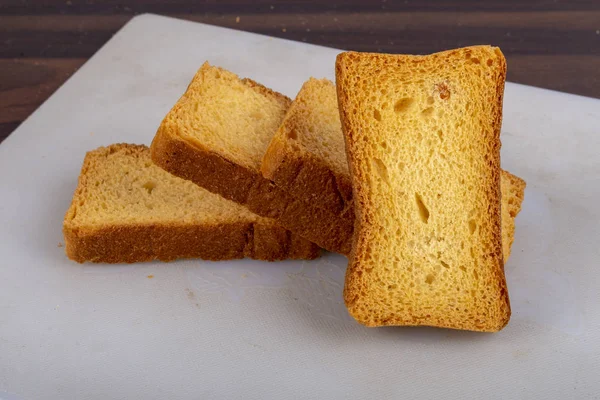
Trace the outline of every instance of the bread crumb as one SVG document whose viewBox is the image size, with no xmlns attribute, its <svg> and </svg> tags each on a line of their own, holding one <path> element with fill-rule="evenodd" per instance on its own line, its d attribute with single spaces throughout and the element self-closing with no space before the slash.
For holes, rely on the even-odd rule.
<svg viewBox="0 0 600 400">
<path fill-rule="evenodd" d="M 154 275 L 148 275 L 147 278 L 150 279 L 154 278 Z"/>
<path fill-rule="evenodd" d="M 235 22 L 238 23 L 240 22 L 240 18 L 241 17 L 237 16 Z"/>
<path fill-rule="evenodd" d="M 63 243 L 59 242 L 57 246 L 59 248 L 63 247 Z"/>
<path fill-rule="evenodd" d="M 286 28 L 282 28 L 282 32 L 286 33 L 285 32 L 288 30 Z"/>
</svg>

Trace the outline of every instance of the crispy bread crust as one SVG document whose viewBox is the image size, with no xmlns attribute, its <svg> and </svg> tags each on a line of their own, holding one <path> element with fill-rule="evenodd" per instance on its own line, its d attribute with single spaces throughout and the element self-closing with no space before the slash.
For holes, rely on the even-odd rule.
<svg viewBox="0 0 600 400">
<path fill-rule="evenodd" d="M 68 257 L 78 262 L 130 263 L 155 260 L 170 261 L 180 258 L 200 258 L 208 260 L 222 260 L 249 257 L 262 260 L 272 261 L 290 258 L 303 259 L 313 259 L 319 256 L 321 250 L 312 243 L 274 223 L 264 222 L 234 222 L 215 225 L 165 224 L 110 225 L 103 227 L 91 227 L 79 226 L 72 222 L 78 202 L 87 182 L 86 175 L 91 158 L 86 156 L 71 206 L 66 214 L 63 226 L 66 253 Z M 106 149 L 111 152 L 121 151 L 134 152 L 147 147 L 135 145 L 117 144 Z"/>
<path fill-rule="evenodd" d="M 496 77 L 496 98 L 491 100 L 494 101 L 494 120 L 492 124 L 494 128 L 493 142 L 494 146 L 493 160 L 491 159 L 492 166 L 494 173 L 493 179 L 490 183 L 489 199 L 492 208 L 489 215 L 493 229 L 493 242 L 495 245 L 495 253 L 493 256 L 496 261 L 496 268 L 495 273 L 502 300 L 501 314 L 495 324 L 490 322 L 484 326 L 476 326 L 475 328 L 479 330 L 490 331 L 494 332 L 502 329 L 508 324 L 511 314 L 511 310 L 507 285 L 504 273 L 504 259 L 502 243 L 501 193 L 501 167 L 500 156 L 501 142 L 500 137 L 502 121 L 503 103 L 503 99 L 507 69 L 505 58 L 498 47 L 494 50 L 500 53 L 499 61 L 501 62 L 499 71 Z M 453 50 L 458 53 L 461 50 Z"/>
<path fill-rule="evenodd" d="M 286 136 L 297 128 L 295 121 L 286 116 L 280 128 L 280 132 L 272 140 L 263 159 L 261 170 L 264 177 L 269 179 L 298 199 L 313 202 L 338 214 L 342 214 L 348 209 L 353 209 L 351 180 L 344 174 L 333 171 L 329 165 L 319 158 L 284 140 L 279 136 Z M 347 217 L 353 219 L 354 215 L 352 211 Z"/>
<path fill-rule="evenodd" d="M 319 256 L 319 247 L 275 225 L 252 223 L 232 223 L 212 226 L 176 225 L 154 225 L 115 226 L 98 229 L 77 228 L 65 223 L 63 231 L 66 244 L 66 253 L 69 258 L 77 262 L 120 263 L 130 263 L 156 260 L 171 261 L 182 258 L 197 258 L 216 261 L 221 260 L 238 259 L 248 257 L 260 260 L 273 261 L 287 259 L 313 259 Z"/>
<path fill-rule="evenodd" d="M 353 220 L 347 217 L 341 218 L 330 212 L 294 198 L 257 172 L 233 163 L 219 155 L 182 139 L 176 134 L 177 127 L 162 123 L 151 145 L 151 157 L 154 163 L 172 174 L 191 181 L 208 190 L 246 206 L 253 212 L 264 217 L 275 218 L 281 225 L 302 237 L 307 238 L 325 249 L 346 254 L 350 251 L 350 240 L 352 233 Z"/>
<path fill-rule="evenodd" d="M 349 266 L 347 270 L 344 291 L 344 299 L 350 313 L 359 322 L 367 326 L 398 325 L 399 321 L 392 319 L 381 320 L 360 314 L 359 305 L 361 294 L 368 292 L 363 274 L 367 272 L 361 262 L 368 256 L 369 243 L 377 239 L 376 232 L 372 232 L 372 227 L 366 221 L 370 218 L 369 210 L 365 203 L 366 195 L 361 183 L 366 181 L 358 165 L 360 155 L 354 153 L 354 128 L 349 122 L 351 110 L 346 106 L 349 100 L 349 95 L 341 83 L 343 79 L 347 61 L 359 57 L 371 57 L 373 62 L 381 61 L 382 65 L 387 64 L 389 55 L 383 55 L 375 53 L 366 53 L 346 52 L 338 55 L 336 61 L 336 83 L 340 114 L 353 185 L 356 218 L 355 227 L 357 233 L 354 237 L 353 248 L 349 258 Z M 488 136 L 493 141 L 489 161 L 493 174 L 486 190 L 490 205 L 488 216 L 492 229 L 493 252 L 489 255 L 494 262 L 492 274 L 496 277 L 494 284 L 498 285 L 499 301 L 499 313 L 492 316 L 484 323 L 478 324 L 466 321 L 438 321 L 434 325 L 440 327 L 494 332 L 502 329 L 509 321 L 511 312 L 503 265 L 501 226 L 500 156 L 500 132 L 502 116 L 502 104 L 506 71 L 506 64 L 503 56 L 500 56 L 501 63 L 496 79 L 495 98 L 491 99 L 494 105 L 492 121 L 493 132 Z M 441 63 L 447 55 L 458 53 L 463 49 L 458 49 L 431 55 L 440 58 Z M 402 321 L 401 325 L 423 325 L 416 319 L 412 324 Z"/>
</svg>

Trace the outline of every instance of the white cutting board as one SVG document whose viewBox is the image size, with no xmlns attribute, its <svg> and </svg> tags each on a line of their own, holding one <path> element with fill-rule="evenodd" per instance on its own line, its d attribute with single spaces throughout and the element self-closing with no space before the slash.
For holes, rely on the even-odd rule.
<svg viewBox="0 0 600 400">
<path fill-rule="evenodd" d="M 346 258 L 330 254 L 311 262 L 264 263 L 250 260 L 214 263 L 195 260 L 131 265 L 80 265 L 66 259 L 60 225 L 73 193 L 85 151 L 116 142 L 150 143 L 159 122 L 183 92 L 196 70 L 205 60 L 251 78 L 293 97 L 309 76 L 333 78 L 336 50 L 145 14 L 132 20 L 0 146 L 0 399 L 140 399 L 379 398 L 508 399 L 589 398 L 600 394 L 600 133 L 600 101 L 508 83 L 504 103 L 502 167 L 528 180 L 523 210 L 516 220 L 516 240 L 506 269 L 513 312 L 509 325 L 497 335 L 422 328 L 365 329 L 347 315 L 341 298 Z"/>
</svg>

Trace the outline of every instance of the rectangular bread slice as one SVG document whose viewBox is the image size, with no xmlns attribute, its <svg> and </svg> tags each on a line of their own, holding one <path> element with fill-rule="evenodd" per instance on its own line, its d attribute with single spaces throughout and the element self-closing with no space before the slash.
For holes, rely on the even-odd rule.
<svg viewBox="0 0 600 400">
<path fill-rule="evenodd" d="M 238 204 L 205 190 L 190 182 L 171 175 L 151 162 L 149 149 L 144 145 L 116 144 L 91 151 L 86 155 L 72 203 L 64 218 L 63 229 L 68 257 L 78 262 L 129 263 L 156 260 L 169 261 L 181 258 L 200 258 L 208 260 L 223 260 L 247 257 L 271 261 L 289 258 L 310 259 L 318 257 L 320 250 L 316 245 L 284 229 L 273 220 L 257 216 Z"/>
<path fill-rule="evenodd" d="M 164 119 L 151 145 L 151 158 L 157 165 L 175 175 L 191 181 L 212 192 L 244 205 L 259 215 L 276 219 L 282 226 L 328 250 L 347 254 L 350 250 L 351 243 L 346 237 L 353 227 L 353 219 L 341 218 L 335 213 L 312 202 L 298 200 L 262 176 L 260 169 L 263 157 L 290 104 L 288 98 L 248 79 L 242 79 L 230 72 L 205 63 L 197 73 L 184 94 Z"/>
<path fill-rule="evenodd" d="M 271 141 L 264 157 L 261 169 L 262 174 L 291 195 L 301 200 L 310 201 L 337 212 L 341 218 L 354 219 L 350 171 L 348 166 L 335 86 L 330 80 L 310 78 L 303 86 L 291 105 L 279 129 Z M 502 197 L 502 239 L 505 262 L 509 255 L 514 238 L 514 219 L 520 210 L 525 183 L 523 180 L 503 170 L 501 175 Z M 348 231 L 344 239 L 351 243 L 352 232 Z"/>
<path fill-rule="evenodd" d="M 506 325 L 510 317 L 510 306 L 504 273 L 501 234 L 500 133 L 506 65 L 501 50 L 488 46 L 477 46 L 422 56 L 373 54 L 348 52 L 338 55 L 336 63 L 336 81 L 340 113 L 352 178 L 356 217 L 354 244 L 346 277 L 344 296 L 350 315 L 367 326 L 398 325 L 423 325 L 480 331 L 498 331 Z"/>
</svg>

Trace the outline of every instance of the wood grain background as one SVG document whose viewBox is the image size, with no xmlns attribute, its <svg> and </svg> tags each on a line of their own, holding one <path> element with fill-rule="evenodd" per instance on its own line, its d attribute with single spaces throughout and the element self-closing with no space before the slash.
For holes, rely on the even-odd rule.
<svg viewBox="0 0 600 400">
<path fill-rule="evenodd" d="M 407 0 L 352 0 L 343 2 L 327 1 L 206 0 L 202 1 L 164 0 L 135 1 L 55 0 L 30 1 L 18 0 L 0 0 L 0 142 L 7 136 L 134 15 L 149 12 L 342 49 L 421 54 L 473 44 L 493 44 L 501 47 L 508 60 L 508 80 L 515 82 L 600 98 L 600 0 L 536 0 L 526 1 L 504 0 L 435 0 L 429 1 Z"/>
</svg>

